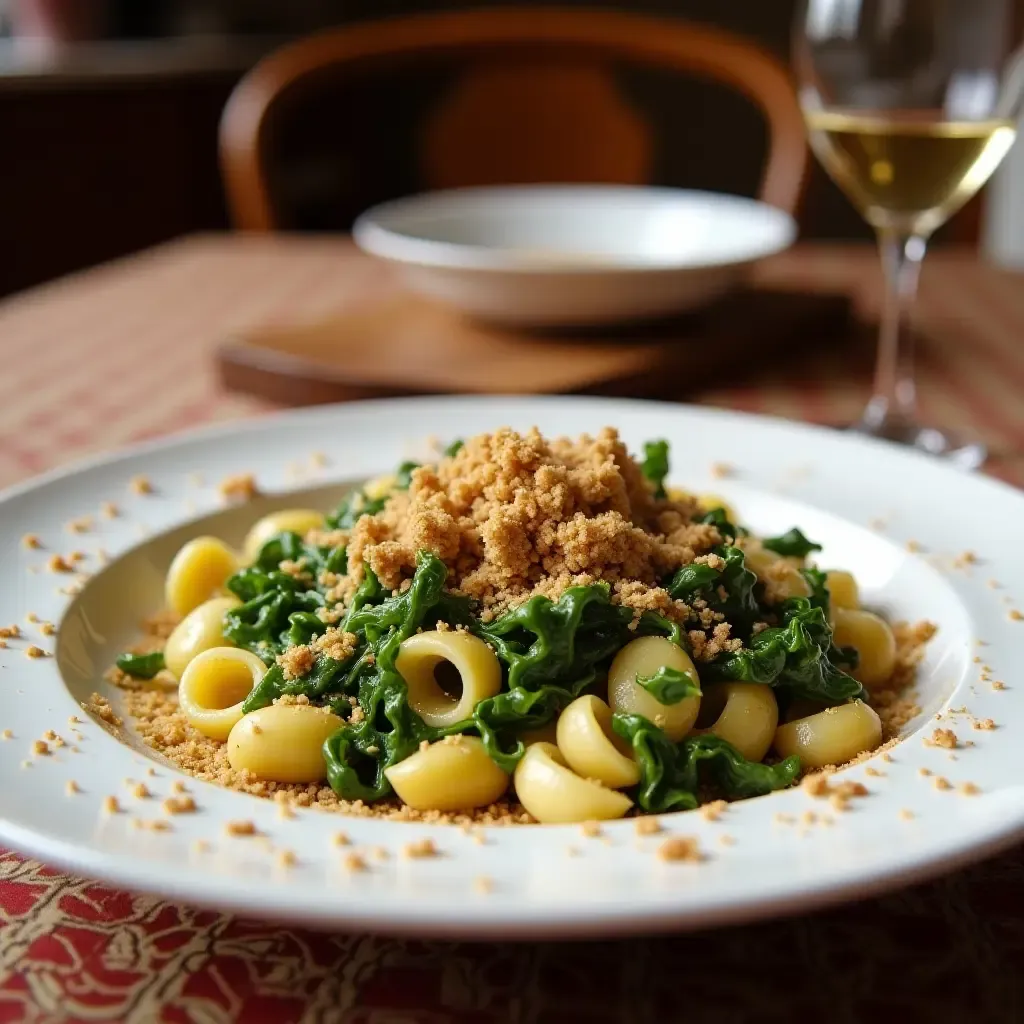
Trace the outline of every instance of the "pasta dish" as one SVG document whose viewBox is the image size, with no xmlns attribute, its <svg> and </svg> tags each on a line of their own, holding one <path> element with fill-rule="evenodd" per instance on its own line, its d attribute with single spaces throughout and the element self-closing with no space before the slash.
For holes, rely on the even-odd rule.
<svg viewBox="0 0 1024 1024">
<path fill-rule="evenodd" d="M 757 536 L 745 529 L 725 502 L 668 487 L 669 453 L 666 441 L 650 442 L 635 460 L 610 427 L 595 436 L 554 440 L 504 429 L 450 445 L 432 464 L 409 464 L 352 492 L 333 513 L 291 508 L 256 521 L 239 553 L 214 536 L 194 538 L 179 551 L 166 573 L 166 612 L 151 622 L 148 636 L 112 672 L 147 743 L 193 774 L 258 794 L 355 813 L 435 820 L 578 822 L 693 809 L 706 802 L 759 796 L 792 785 L 802 772 L 842 765 L 882 746 L 916 710 L 906 692 L 926 634 L 860 607 L 857 582 L 848 571 L 820 569 L 811 559 L 820 548 L 795 527 L 780 536 Z"/>
</svg>

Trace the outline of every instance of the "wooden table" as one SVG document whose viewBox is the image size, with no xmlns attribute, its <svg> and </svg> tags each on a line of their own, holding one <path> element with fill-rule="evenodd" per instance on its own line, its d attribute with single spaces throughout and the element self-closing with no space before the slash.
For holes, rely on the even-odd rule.
<svg viewBox="0 0 1024 1024">
<path fill-rule="evenodd" d="M 347 1024 L 689 1022 L 916 1020 L 980 1024 L 1024 1019 L 1020 966 L 1024 961 L 1024 851 L 1020 850 L 943 880 L 859 905 L 791 920 L 688 936 L 614 943 L 517 946 L 397 941 L 279 929 L 111 890 L 0 851 L 0 1022 L 12 1021 L 343 1021 Z M 270 323 L 316 319 L 388 283 L 343 241 L 278 238 L 203 237 L 186 239 L 0 303 L 0 486 L 103 449 L 194 425 L 258 414 L 268 403 L 219 392 L 210 355 L 218 342 L 233 331 Z M 996 454 L 990 469 L 1009 480 L 1024 483 L 1024 278 L 978 265 L 970 255 L 941 252 L 928 257 L 922 286 L 920 382 L 925 413 L 934 421 L 982 436 Z M 698 401 L 833 424 L 852 419 L 865 401 L 871 353 L 839 347 L 824 337 L 813 355 L 753 383 L 730 386 L 727 367 Z M 800 247 L 763 268 L 766 279 L 791 286 L 852 291 L 868 317 L 878 306 L 876 257 L 868 249 Z"/>
</svg>

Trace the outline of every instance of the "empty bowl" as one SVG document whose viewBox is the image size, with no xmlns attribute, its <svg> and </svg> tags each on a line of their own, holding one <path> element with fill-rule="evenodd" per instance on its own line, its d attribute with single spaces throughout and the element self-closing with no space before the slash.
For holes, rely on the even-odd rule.
<svg viewBox="0 0 1024 1024">
<path fill-rule="evenodd" d="M 755 200 L 723 194 L 651 187 L 547 185 L 464 189 L 424 194 L 384 203 L 363 213 L 353 227 L 354 239 L 363 250 L 397 266 L 410 290 L 490 321 L 528 326 L 595 325 L 666 316 L 702 306 L 747 279 L 754 262 L 787 248 L 796 237 L 796 224 L 787 213 Z"/>
</svg>

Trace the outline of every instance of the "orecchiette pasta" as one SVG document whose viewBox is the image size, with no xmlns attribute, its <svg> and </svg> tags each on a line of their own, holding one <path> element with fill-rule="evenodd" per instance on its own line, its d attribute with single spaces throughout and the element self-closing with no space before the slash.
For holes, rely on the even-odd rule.
<svg viewBox="0 0 1024 1024">
<path fill-rule="evenodd" d="M 481 740 L 473 736 L 457 735 L 447 737 L 416 752 L 397 764 L 385 770 L 385 775 L 399 797 L 412 808 L 422 810 L 455 811 L 485 806 L 499 799 L 508 787 L 509 776 L 498 767 L 487 753 Z"/>
<path fill-rule="evenodd" d="M 402 643 L 394 665 L 407 684 L 409 704 L 427 725 L 437 727 L 449 726 L 469 718 L 478 702 L 499 693 L 501 686 L 501 668 L 495 653 L 484 641 L 466 632 L 450 631 L 429 631 L 414 635 Z M 442 662 L 449 662 L 457 671 L 461 681 L 461 695 L 454 697 L 441 688 L 435 676 L 435 671 Z"/>
<path fill-rule="evenodd" d="M 875 711 L 861 701 L 827 709 L 814 715 L 784 724 L 777 729 L 773 746 L 780 756 L 798 755 L 804 768 L 820 768 L 829 765 L 839 765 L 866 751 L 876 748 L 881 742 L 882 730 L 879 718 Z"/>
<path fill-rule="evenodd" d="M 712 733 L 728 741 L 745 757 L 753 761 L 761 761 L 772 745 L 778 722 L 778 706 L 772 689 L 764 684 L 735 683 L 715 684 L 707 688 L 703 697 L 701 710 L 714 716 L 712 724 L 699 731 Z"/>
<path fill-rule="evenodd" d="M 792 557 L 783 557 L 761 546 L 759 542 L 752 542 L 745 549 L 745 564 L 762 581 L 771 580 L 771 587 L 776 599 L 783 600 L 792 597 L 806 597 L 810 595 L 810 587 L 798 570 L 803 560 Z"/>
<path fill-rule="evenodd" d="M 238 556 L 224 542 L 215 537 L 203 536 L 189 541 L 177 553 L 169 568 L 165 582 L 165 594 L 168 607 L 174 612 L 183 617 L 214 595 L 239 568 Z"/>
<path fill-rule="evenodd" d="M 628 797 L 597 782 L 582 778 L 571 771 L 557 746 L 541 742 L 530 746 L 516 767 L 514 775 L 516 793 L 523 806 L 534 818 L 543 823 L 566 823 L 619 818 L 625 815 L 633 803 Z"/>
<path fill-rule="evenodd" d="M 612 732 L 612 711 L 606 703 L 595 695 L 584 695 L 571 702 L 558 717 L 556 733 L 558 748 L 571 769 L 578 775 L 586 779 L 595 779 L 614 790 L 637 784 L 641 772 L 632 757 L 630 745 Z"/>
<path fill-rule="evenodd" d="M 240 603 L 236 597 L 219 597 L 205 602 L 193 610 L 181 621 L 168 638 L 164 647 L 165 666 L 179 681 L 189 662 L 201 652 L 216 647 L 230 647 L 234 645 L 223 636 L 223 619 L 225 613 Z"/>
<path fill-rule="evenodd" d="M 183 674 L 179 686 L 179 705 L 189 722 L 199 731 L 212 739 L 225 740 L 242 715 L 242 703 L 267 670 L 266 665 L 257 657 L 249 652 L 231 647 L 216 647 L 202 652 L 190 661 Z"/>
<path fill-rule="evenodd" d="M 304 536 L 308 531 L 322 526 L 325 518 L 323 513 L 310 509 L 288 509 L 266 515 L 255 523 L 249 531 L 243 544 L 243 550 L 246 560 L 250 562 L 255 561 L 264 545 L 276 535 L 283 532 L 293 532 Z"/>
<path fill-rule="evenodd" d="M 633 640 L 618 652 L 610 667 L 608 675 L 608 702 L 613 712 L 639 714 L 660 726 L 671 740 L 677 741 L 683 738 L 696 720 L 700 705 L 700 696 L 692 696 L 672 705 L 663 705 L 635 681 L 639 677 L 653 676 L 661 667 L 674 668 L 686 674 L 698 686 L 699 679 L 692 661 L 685 651 L 665 637 L 649 636 Z"/>
<path fill-rule="evenodd" d="M 858 584 L 855 578 L 851 573 L 840 570 L 831 570 L 826 573 L 826 584 L 830 594 L 831 609 L 858 609 L 860 605 Z"/>
<path fill-rule="evenodd" d="M 268 706 L 241 717 L 231 729 L 227 739 L 227 757 L 233 769 L 249 771 L 258 778 L 283 783 L 312 783 L 325 779 L 326 771 L 322 750 L 325 740 L 344 725 L 343 720 L 326 709 L 308 705 L 278 705 Z"/>
<path fill-rule="evenodd" d="M 878 616 L 868 611 L 842 608 L 836 608 L 834 615 L 833 641 L 838 647 L 851 646 L 857 650 L 859 657 L 859 665 L 852 673 L 865 687 L 872 688 L 886 683 L 891 677 L 895 667 L 896 655 L 896 641 L 892 630 L 886 622 Z"/>
</svg>

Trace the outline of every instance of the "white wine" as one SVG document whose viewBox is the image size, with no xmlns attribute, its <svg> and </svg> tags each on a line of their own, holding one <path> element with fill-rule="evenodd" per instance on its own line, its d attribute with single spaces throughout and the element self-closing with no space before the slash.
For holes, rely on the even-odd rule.
<svg viewBox="0 0 1024 1024">
<path fill-rule="evenodd" d="M 1015 123 L 1003 120 L 971 121 L 947 121 L 898 111 L 875 115 L 839 110 L 806 112 L 812 148 L 835 181 L 874 227 L 924 235 L 930 234 L 969 199 L 985 183 L 1013 143 L 1016 132 Z"/>
</svg>

